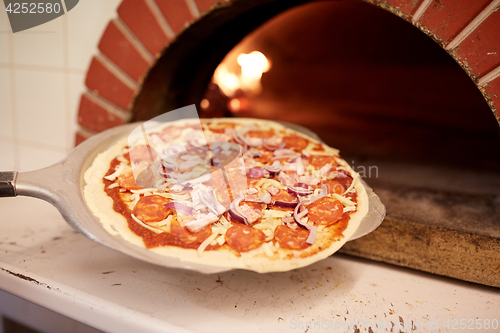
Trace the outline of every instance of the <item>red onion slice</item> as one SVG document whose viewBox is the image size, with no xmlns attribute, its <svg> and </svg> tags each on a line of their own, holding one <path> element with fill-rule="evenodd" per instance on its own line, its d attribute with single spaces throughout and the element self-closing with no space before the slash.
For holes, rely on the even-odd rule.
<svg viewBox="0 0 500 333">
<path fill-rule="evenodd" d="M 263 147 L 268 150 L 271 151 L 275 151 L 281 149 L 283 149 L 285 146 L 285 142 L 281 142 L 279 145 L 275 145 L 270 139 L 265 139 L 263 143 Z"/>
<path fill-rule="evenodd" d="M 193 209 L 193 208 L 183 204 L 176 202 L 171 202 L 163 205 L 166 207 L 174 210 L 179 213 L 181 213 L 184 215 L 189 215 L 192 213 Z"/>
<path fill-rule="evenodd" d="M 299 182 L 296 184 L 296 188 L 297 187 L 308 189 L 309 187 L 309 185 L 305 183 L 301 182 Z"/>
<path fill-rule="evenodd" d="M 306 243 L 311 244 L 313 244 L 315 240 L 317 232 L 317 227 L 315 226 L 310 226 L 310 232 L 308 238 L 306 239 Z"/>
<path fill-rule="evenodd" d="M 244 198 L 240 197 L 232 201 L 230 205 L 228 211 L 232 218 L 239 222 L 249 225 L 248 219 L 247 218 L 243 212 L 239 209 L 239 205 Z"/>
<path fill-rule="evenodd" d="M 300 187 L 294 187 L 288 186 L 287 189 L 287 191 L 291 194 L 299 196 L 303 196 L 310 195 L 314 192 L 312 191 L 314 190 Z"/>
<path fill-rule="evenodd" d="M 311 226 L 308 225 L 302 222 L 301 219 L 305 214 L 303 214 L 303 212 L 299 214 L 299 210 L 302 208 L 305 203 L 309 203 L 309 200 L 304 200 L 297 205 L 294 210 L 293 216 L 295 220 L 295 222 L 305 229 L 310 229 Z M 307 213 L 307 210 L 303 210 L 306 211 Z"/>
<path fill-rule="evenodd" d="M 272 203 L 273 205 L 285 208 L 294 208 L 300 203 L 298 202 L 290 202 L 275 200 L 273 200 Z"/>
<path fill-rule="evenodd" d="M 265 169 L 266 170 L 268 171 L 270 176 L 273 177 L 280 173 L 282 170 L 282 166 L 280 165 L 269 165 L 271 166 L 266 166 Z"/>
</svg>

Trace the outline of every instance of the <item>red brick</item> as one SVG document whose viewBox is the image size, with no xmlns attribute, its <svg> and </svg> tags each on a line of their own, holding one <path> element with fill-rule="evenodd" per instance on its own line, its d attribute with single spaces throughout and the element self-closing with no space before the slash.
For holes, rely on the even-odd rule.
<svg viewBox="0 0 500 333">
<path fill-rule="evenodd" d="M 224 2 L 221 0 L 195 0 L 196 3 L 198 7 L 200 14 L 209 10 L 211 6 L 218 2 Z"/>
<path fill-rule="evenodd" d="M 120 18 L 142 43 L 148 50 L 151 54 L 156 55 L 161 52 L 168 43 L 168 38 L 161 28 L 157 20 L 145 2 L 145 0 L 123 0 L 117 11 Z"/>
<path fill-rule="evenodd" d="M 489 82 L 484 88 L 486 92 L 490 97 L 493 102 L 493 107 L 496 108 L 496 113 L 495 115 L 500 125 L 500 77 L 497 77 L 496 79 Z"/>
<path fill-rule="evenodd" d="M 107 26 L 98 46 L 100 51 L 134 80 L 139 82 L 141 78 L 149 68 L 149 64 L 118 27 L 113 19 Z"/>
<path fill-rule="evenodd" d="M 126 110 L 133 99 L 136 91 L 125 84 L 104 66 L 98 59 L 94 57 L 90 65 L 87 75 L 85 85 L 92 91 L 103 98 L 122 109 Z"/>
<path fill-rule="evenodd" d="M 124 123 L 122 119 L 114 114 L 112 112 L 101 105 L 95 102 L 86 94 L 82 94 L 78 114 L 78 124 L 91 131 L 100 132 L 113 127 L 121 125 Z"/>
<path fill-rule="evenodd" d="M 494 11 L 465 39 L 458 45 L 457 52 L 461 62 L 466 64 L 470 68 L 472 73 L 478 78 L 500 65 L 500 11 Z"/>
<path fill-rule="evenodd" d="M 423 0 L 384 0 L 382 1 L 378 1 L 379 4 L 388 4 L 400 10 L 402 14 L 410 18 L 412 14 L 416 11 L 420 4 Z"/>
<path fill-rule="evenodd" d="M 447 44 L 477 16 L 490 2 L 490 0 L 477 0 L 473 1 L 453 0 L 434 0 L 423 14 L 419 21 L 421 25 L 440 38 Z"/>
<path fill-rule="evenodd" d="M 84 131 L 80 130 L 78 130 L 75 134 L 75 146 L 79 145 L 81 143 L 92 136 L 89 132 Z"/>
<path fill-rule="evenodd" d="M 155 0 L 156 3 L 166 20 L 175 33 L 178 33 L 184 29 L 185 25 L 193 20 L 193 18 L 185 0 Z"/>
</svg>

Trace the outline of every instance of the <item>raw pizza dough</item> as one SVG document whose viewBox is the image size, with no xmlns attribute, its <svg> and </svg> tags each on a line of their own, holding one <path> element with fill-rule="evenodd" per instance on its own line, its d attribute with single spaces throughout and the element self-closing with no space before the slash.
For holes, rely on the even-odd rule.
<svg viewBox="0 0 500 333">
<path fill-rule="evenodd" d="M 85 174 L 84 196 L 88 206 L 109 233 L 151 251 L 187 262 L 226 268 L 236 268 L 264 272 L 286 271 L 309 265 L 333 254 L 353 235 L 368 210 L 368 198 L 359 176 L 340 156 L 338 151 L 310 137 L 272 121 L 240 118 L 221 118 L 217 119 L 185 119 L 148 128 L 147 137 L 140 131 L 120 141 L 103 153 L 99 154 Z M 238 145 L 240 153 L 233 161 L 213 172 L 203 173 L 207 165 L 196 159 L 193 147 L 206 147 L 207 143 L 228 141 Z M 155 183 L 148 182 L 149 188 L 141 188 L 134 182 L 142 176 L 153 174 Z M 294 209 L 285 207 L 309 199 L 297 211 L 300 223 L 293 216 Z M 181 208 L 190 207 L 192 212 L 164 207 L 171 202 L 182 204 Z M 200 195 L 214 195 L 218 202 L 200 200 Z M 242 202 L 234 209 L 236 198 Z M 173 171 L 177 177 L 165 176 Z M 185 155 L 191 155 L 191 165 Z M 221 148 L 222 154 L 230 154 Z M 312 237 L 313 228 L 316 236 Z"/>
</svg>

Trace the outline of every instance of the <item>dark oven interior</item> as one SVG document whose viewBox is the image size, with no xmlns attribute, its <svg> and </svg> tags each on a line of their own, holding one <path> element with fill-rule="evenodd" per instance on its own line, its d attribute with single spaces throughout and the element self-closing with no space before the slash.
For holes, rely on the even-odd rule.
<svg viewBox="0 0 500 333">
<path fill-rule="evenodd" d="M 499 263 L 500 213 L 500 146 L 498 122 L 476 85 L 448 53 L 414 26 L 392 14 L 368 3 L 357 1 L 255 1 L 250 3 L 239 1 L 212 11 L 184 31 L 165 51 L 145 79 L 132 107 L 135 120 L 145 120 L 185 105 L 196 104 L 201 117 L 252 117 L 291 122 L 310 128 L 326 143 L 341 150 L 343 156 L 379 194 L 387 209 L 387 216 L 382 226 L 369 236 L 349 243 L 343 251 L 350 254 L 489 285 L 500 286 L 498 275 L 499 266 L 491 266 L 492 259 Z M 259 51 L 270 61 L 270 68 L 258 81 L 259 89 L 224 89 L 224 80 L 213 75 L 222 64 L 232 72 L 239 74 L 238 55 Z"/>
</svg>

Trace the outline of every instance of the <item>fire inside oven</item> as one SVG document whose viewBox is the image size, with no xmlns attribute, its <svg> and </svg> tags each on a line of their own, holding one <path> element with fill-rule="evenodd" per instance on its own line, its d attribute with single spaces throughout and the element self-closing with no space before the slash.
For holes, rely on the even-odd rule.
<svg viewBox="0 0 500 333">
<path fill-rule="evenodd" d="M 166 50 L 146 78 L 133 106 L 134 120 L 145 120 L 173 109 L 195 103 L 202 117 L 249 117 L 291 122 L 310 128 L 327 144 L 339 149 L 341 154 L 380 196 L 387 209 L 387 217 L 379 229 L 364 238 L 349 243 L 342 249 L 345 253 L 489 285 L 500 286 L 499 269 L 500 255 L 500 146 L 498 123 L 478 89 L 450 55 L 415 27 L 391 14 L 367 3 L 355 1 L 259 1 L 252 4 L 237 2 L 213 11 L 206 18 L 187 29 Z"/>
</svg>

